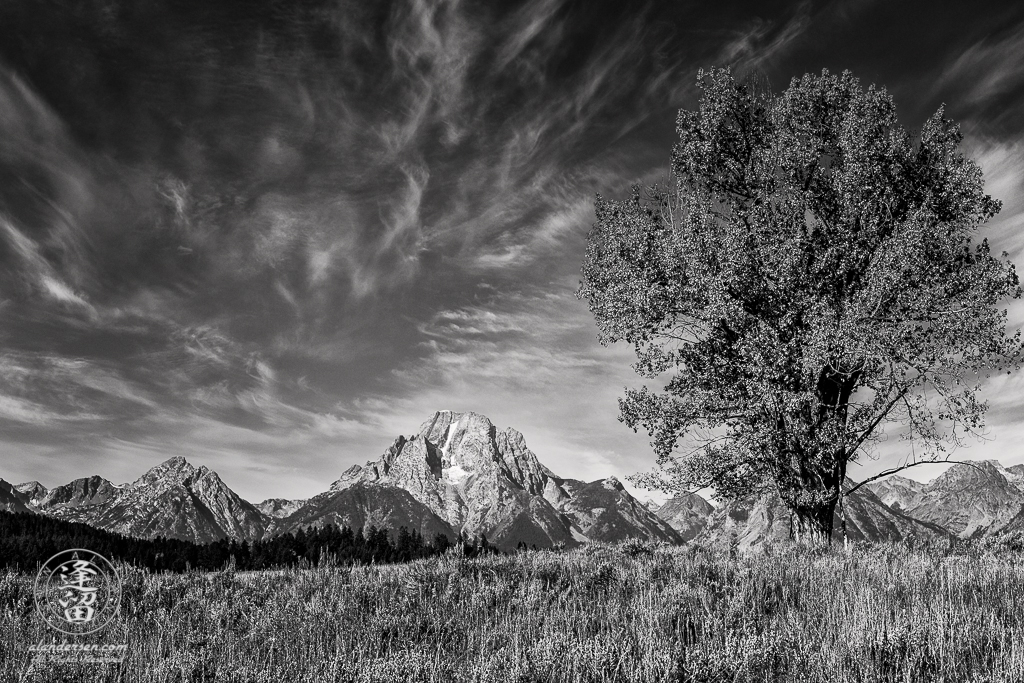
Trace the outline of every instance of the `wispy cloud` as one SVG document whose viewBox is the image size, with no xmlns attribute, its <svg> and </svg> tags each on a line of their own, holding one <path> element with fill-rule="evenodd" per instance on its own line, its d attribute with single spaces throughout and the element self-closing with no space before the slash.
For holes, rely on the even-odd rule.
<svg viewBox="0 0 1024 683">
<path fill-rule="evenodd" d="M 740 31 L 722 47 L 720 57 L 723 66 L 730 65 L 739 73 L 767 66 L 803 37 L 812 24 L 811 3 L 802 1 L 790 17 L 782 21 L 765 19 L 759 17 L 750 21 L 744 29 Z"/>
<path fill-rule="evenodd" d="M 84 360 L 41 354 L 15 353 L 1 353 L 0 358 L 0 418 L 9 422 L 54 427 L 71 422 L 96 422 L 122 420 L 151 410 L 155 406 L 143 390 L 120 377 L 115 369 Z"/>
<path fill-rule="evenodd" d="M 60 423 L 71 422 L 90 421 L 100 419 L 97 415 L 82 413 L 67 414 L 49 410 L 46 406 L 13 396 L 0 395 L 0 419 L 23 424 L 42 426 L 53 426 Z"/>
<path fill-rule="evenodd" d="M 1008 56 L 1024 53 L 1024 24 L 1020 24 L 996 37 L 985 37 L 970 45 L 944 66 L 941 74 L 932 87 L 932 96 L 944 92 L 956 91 L 958 101 L 980 106 L 997 97 L 1018 90 L 1024 82 L 1024 75 L 1015 60 Z"/>
<path fill-rule="evenodd" d="M 620 197 L 632 182 L 662 178 L 669 165 L 676 107 L 692 105 L 697 68 L 725 64 L 783 79 L 822 67 L 818 57 L 790 63 L 828 27 L 829 41 L 874 46 L 871 12 L 889 7 L 860 1 L 783 7 L 671 3 L 576 3 L 559 0 L 483 3 L 447 0 L 267 2 L 217 5 L 198 23 L 186 4 L 155 1 L 119 13 L 87 1 L 75 19 L 75 40 L 67 39 L 68 19 L 54 7 L 15 0 L 0 4 L 0 422 L 0 442 L 50 466 L 69 451 L 127 474 L 133 457 L 147 462 L 182 449 L 243 472 L 245 463 L 293 481 L 312 482 L 289 468 L 333 476 L 350 463 L 376 457 L 394 433 L 408 431 L 439 407 L 485 412 L 502 425 L 518 426 L 555 469 L 588 478 L 643 470 L 650 458 L 645 435 L 634 435 L 615 420 L 621 387 L 635 384 L 630 349 L 598 346 L 589 312 L 573 296 L 595 192 Z M 1020 22 L 1007 20 L 998 33 L 979 30 L 931 60 L 945 69 L 941 77 L 898 84 L 913 93 L 954 94 L 973 103 L 969 116 L 1010 125 L 1021 81 L 1006 59 L 1022 42 Z M 994 194 L 1004 199 L 1004 212 L 991 226 L 992 245 L 1020 254 L 1020 151 L 1000 129 L 970 138 Z"/>
<path fill-rule="evenodd" d="M 1019 274 L 1024 265 L 1024 194 L 1024 145 L 1017 141 L 1003 142 L 989 138 L 974 138 L 967 143 L 965 152 L 981 166 L 984 177 L 986 192 L 1003 203 L 1000 213 L 981 228 L 979 237 L 987 239 L 996 254 L 1006 251 L 1017 266 Z M 1024 301 L 1013 300 L 1005 302 L 1008 312 L 1008 326 L 1011 331 L 1024 326 Z"/>
</svg>

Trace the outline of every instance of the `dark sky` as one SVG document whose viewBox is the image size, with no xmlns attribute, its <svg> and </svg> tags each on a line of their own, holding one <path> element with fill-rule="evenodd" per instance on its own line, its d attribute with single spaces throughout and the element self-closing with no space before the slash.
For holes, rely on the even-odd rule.
<svg viewBox="0 0 1024 683">
<path fill-rule="evenodd" d="M 845 69 L 894 93 L 904 125 L 916 129 L 941 103 L 966 132 L 965 151 L 983 164 L 989 192 L 1004 201 L 1003 212 L 985 229 L 993 244 L 1021 262 L 1024 58 L 1024 7 L 1021 3 L 841 2 L 523 2 L 182 0 L 12 0 L 0 4 L 0 477 L 16 482 L 36 478 L 50 487 L 95 472 L 120 483 L 173 454 L 210 466 L 247 499 L 317 494 L 351 464 L 378 457 L 398 433 L 410 434 L 436 409 L 474 410 L 522 431 L 539 458 L 559 474 L 587 479 L 645 470 L 654 462 L 645 438 L 618 424 L 616 398 L 635 379 L 630 348 L 598 346 L 593 319 L 574 293 L 595 193 L 622 197 L 632 183 L 665 177 L 678 108 L 694 106 L 697 68 L 730 65 L 737 74 L 760 73 L 777 91 L 803 73 Z M 1016 375 L 991 384 L 990 441 L 969 454 L 1020 463 L 1022 382 Z M 1011 324 L 1024 322 L 1024 307 L 1011 307 Z M 903 453 L 891 444 L 880 462 Z M 870 461 L 855 476 L 879 469 Z"/>
</svg>

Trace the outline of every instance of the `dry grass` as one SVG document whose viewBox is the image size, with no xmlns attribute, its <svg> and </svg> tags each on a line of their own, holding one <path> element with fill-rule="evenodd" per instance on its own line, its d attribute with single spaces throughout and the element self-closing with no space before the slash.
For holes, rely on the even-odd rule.
<svg viewBox="0 0 1024 683">
<path fill-rule="evenodd" d="M 541 552 L 473 560 L 451 556 L 397 566 L 289 570 L 285 572 L 157 575 L 126 568 L 123 618 L 103 635 L 104 641 L 128 641 L 130 654 L 122 665 L 38 665 L 29 672 L 29 644 L 54 638 L 33 615 L 29 575 L 0 574 L 0 672 L 3 681 L 363 681 L 368 682 L 555 681 L 1024 681 L 1024 570 L 1019 553 L 989 551 L 952 555 L 888 546 L 824 552 L 795 549 L 739 558 L 697 544 L 679 548 L 630 546 L 592 546 L 565 553 Z"/>
</svg>

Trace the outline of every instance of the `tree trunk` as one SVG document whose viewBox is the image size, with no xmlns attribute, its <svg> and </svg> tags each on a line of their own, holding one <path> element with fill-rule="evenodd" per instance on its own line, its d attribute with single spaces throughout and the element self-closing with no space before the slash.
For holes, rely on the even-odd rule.
<svg viewBox="0 0 1024 683">
<path fill-rule="evenodd" d="M 812 545 L 831 544 L 836 508 L 842 494 L 842 489 L 846 476 L 847 455 L 841 445 L 836 445 L 828 457 L 812 466 L 808 461 L 817 459 L 798 447 L 794 449 L 793 457 L 794 465 L 789 484 L 792 488 L 784 499 L 797 518 L 797 541 Z M 861 370 L 841 371 L 832 369 L 830 364 L 820 372 L 816 389 L 819 410 L 811 418 L 816 430 L 845 423 L 850 397 L 861 374 Z"/>
<path fill-rule="evenodd" d="M 822 502 L 800 505 L 793 509 L 796 519 L 795 538 L 799 544 L 813 546 L 831 544 L 833 529 L 833 522 L 837 501 L 833 498 Z"/>
<path fill-rule="evenodd" d="M 796 518 L 795 540 L 803 544 L 831 544 L 836 508 L 841 496 L 845 480 L 848 455 L 845 450 L 845 430 L 850 398 L 862 372 L 857 367 L 845 371 L 830 363 L 820 370 L 815 389 L 817 407 L 807 404 L 789 415 L 777 414 L 778 443 L 782 445 L 779 460 L 782 464 L 776 472 L 776 482 L 783 500 Z M 787 425 L 804 422 L 805 429 L 796 431 L 810 432 L 811 438 L 798 437 Z"/>
<path fill-rule="evenodd" d="M 783 501 L 789 508 L 796 519 L 794 538 L 801 544 L 812 545 L 831 544 L 834 527 L 834 517 L 841 493 L 841 485 L 845 478 L 845 462 L 837 462 L 835 467 L 824 472 L 816 472 L 805 469 L 801 472 L 799 478 L 791 484 L 792 488 L 783 495 Z"/>
</svg>

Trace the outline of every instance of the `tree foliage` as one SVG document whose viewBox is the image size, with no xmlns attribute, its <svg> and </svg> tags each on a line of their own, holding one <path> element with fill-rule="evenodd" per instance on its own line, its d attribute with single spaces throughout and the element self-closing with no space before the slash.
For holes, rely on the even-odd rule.
<svg viewBox="0 0 1024 683">
<path fill-rule="evenodd" d="M 841 497 L 848 464 L 863 456 L 887 422 L 900 422 L 920 461 L 940 457 L 945 445 L 980 429 L 985 406 L 977 395 L 985 375 L 1017 366 L 1021 350 L 1020 332 L 1008 337 L 999 301 L 1022 294 L 1012 262 L 992 256 L 987 241 L 973 241 L 979 226 L 998 212 L 1000 204 L 984 193 L 981 168 L 961 153 L 959 128 L 939 109 L 914 137 L 898 123 L 893 99 L 883 88 L 863 88 L 851 73 L 804 75 L 778 96 L 735 80 L 727 69 L 698 74 L 702 95 L 697 111 L 680 110 L 672 162 L 674 186 L 637 189 L 624 202 L 596 198 L 596 223 L 589 235 L 579 296 L 589 302 L 605 345 L 622 340 L 635 346 L 637 373 L 651 380 L 668 376 L 663 390 L 632 389 L 620 401 L 621 419 L 634 430 L 642 426 L 651 434 L 659 469 L 634 480 L 669 491 L 710 486 L 729 499 L 775 488 L 808 531 L 831 537 L 833 511 Z"/>
</svg>

